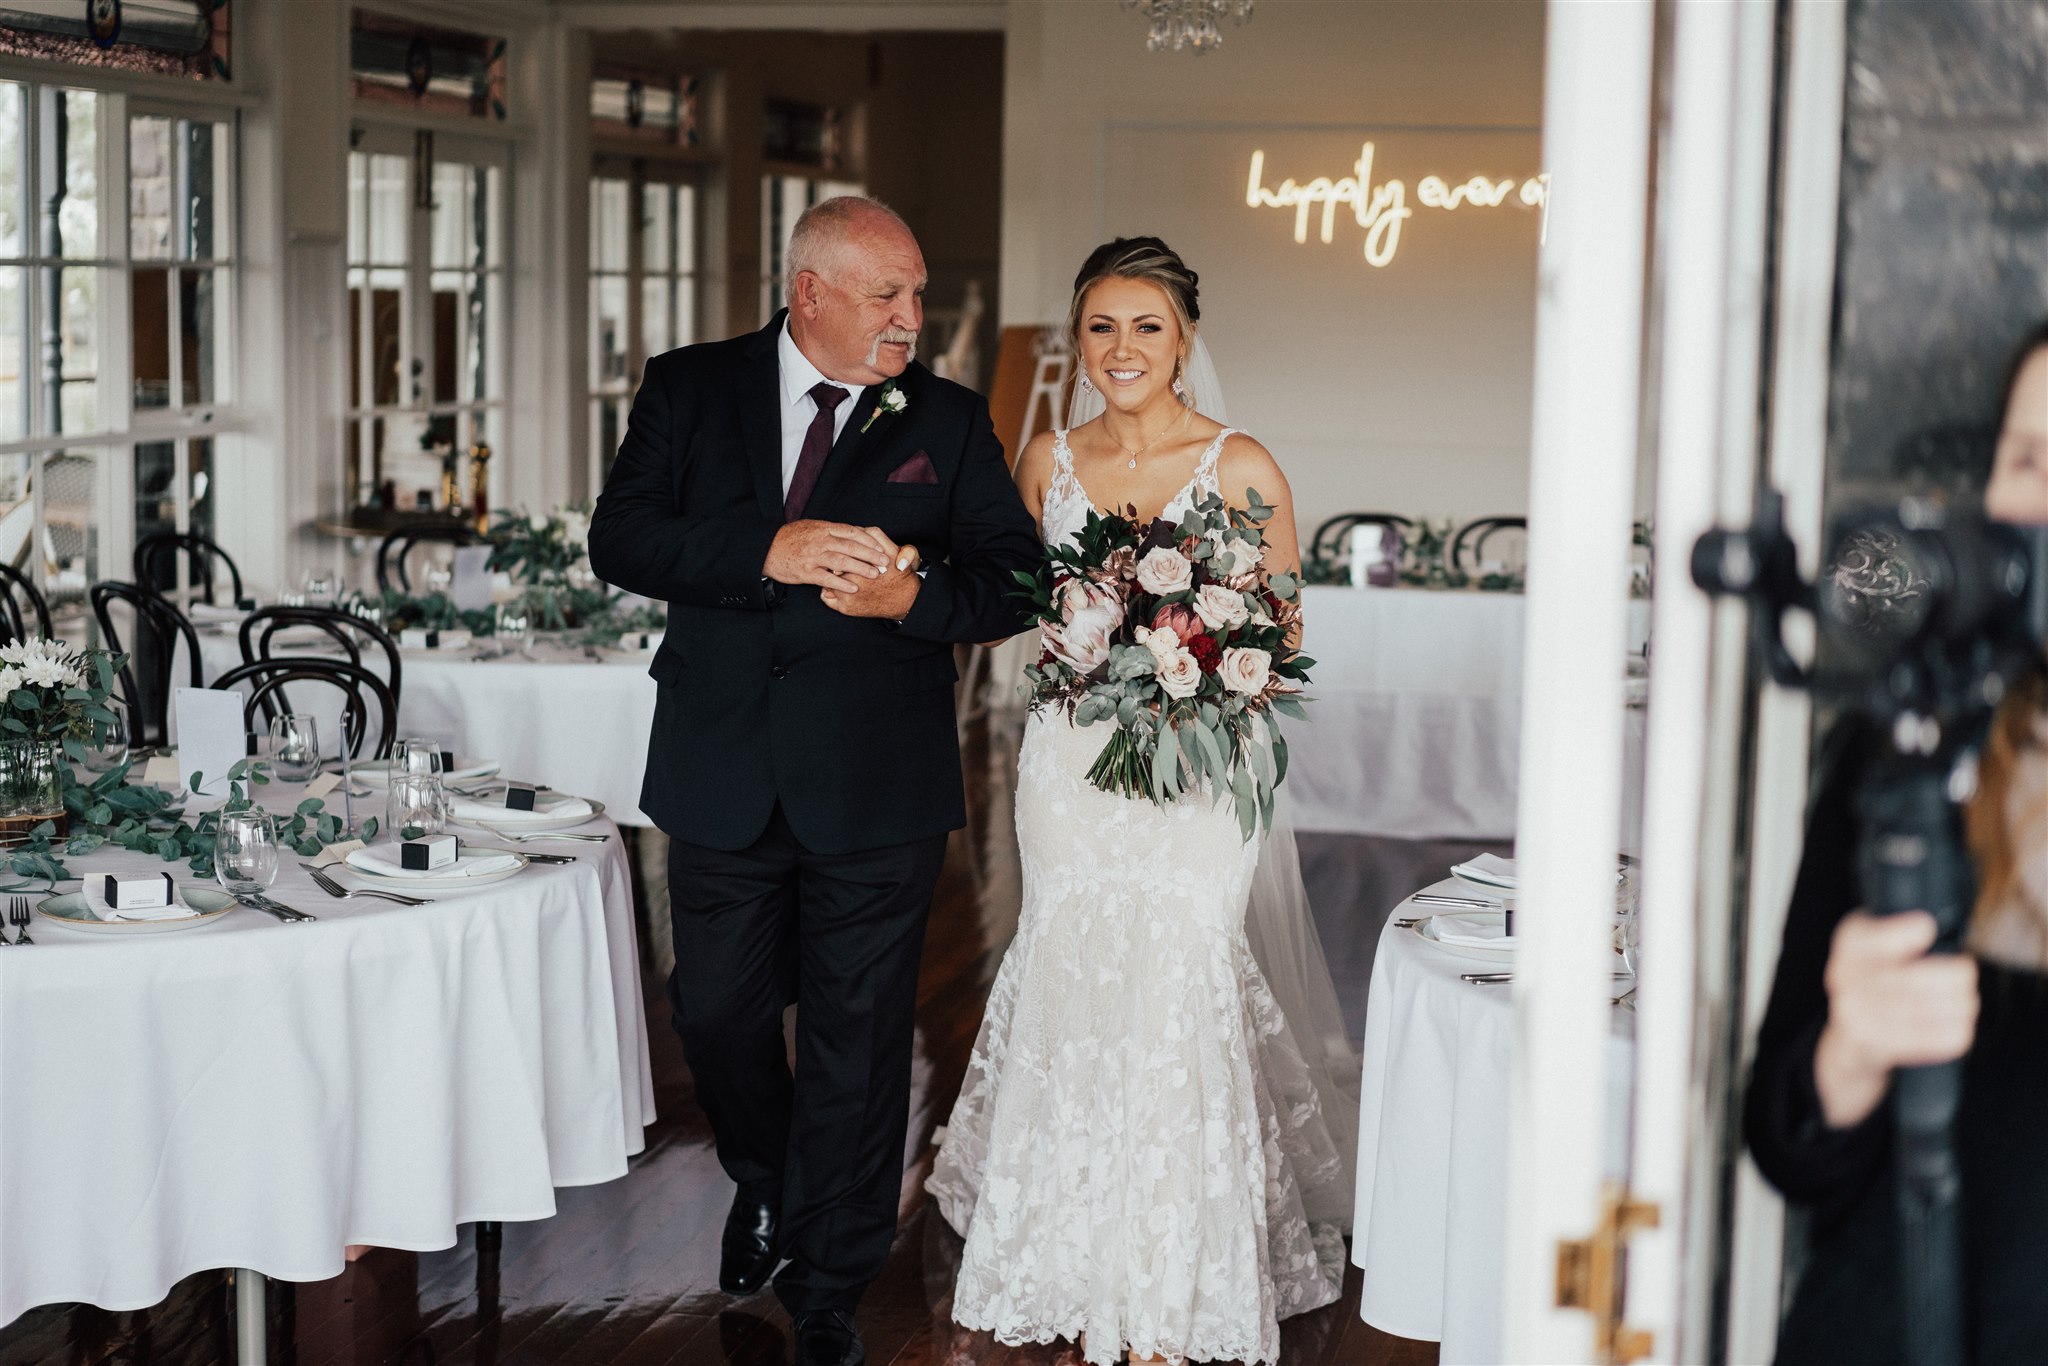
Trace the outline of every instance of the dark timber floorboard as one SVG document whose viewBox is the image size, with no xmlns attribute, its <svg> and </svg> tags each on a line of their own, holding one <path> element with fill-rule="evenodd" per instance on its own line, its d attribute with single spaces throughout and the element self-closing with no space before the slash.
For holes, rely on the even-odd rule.
<svg viewBox="0 0 2048 1366">
<path fill-rule="evenodd" d="M 658 1118 L 626 1177 L 602 1186 L 560 1190 L 556 1216 L 483 1237 L 467 1225 L 453 1248 L 429 1254 L 376 1249 L 329 1282 L 271 1286 L 272 1363 L 282 1366 L 427 1366 L 574 1363 L 578 1366 L 786 1366 L 794 1354 L 789 1321 L 769 1293 L 733 1302 L 716 1289 L 719 1233 L 732 1190 L 716 1163 L 657 979 L 645 982 Z M 1014 781 L 1014 733 L 975 733 L 967 750 L 972 827 L 954 838 L 934 906 L 920 985 L 916 1078 L 902 1224 L 888 1267 L 863 1301 L 859 1319 L 870 1362 L 885 1366 L 1051 1366 L 1055 1348 L 1007 1348 L 951 1325 L 948 1308 L 961 1242 L 922 1195 L 933 1128 L 944 1123 L 964 1071 L 988 987 L 1017 919 L 1018 876 L 1008 794 Z M 232 1360 L 234 1294 L 225 1272 L 190 1275 L 149 1310 L 113 1312 L 80 1305 L 45 1305 L 0 1328 L 0 1366 L 219 1366 Z M 1406 893 L 1484 845 L 1303 834 L 1299 843 L 1318 923 L 1354 1036 L 1361 1033 L 1374 944 L 1387 910 Z M 1284 1323 L 1282 1357 L 1289 1366 L 1435 1366 L 1436 1346 L 1389 1337 L 1358 1320 L 1359 1273 L 1353 1268 L 1340 1303 Z"/>
</svg>

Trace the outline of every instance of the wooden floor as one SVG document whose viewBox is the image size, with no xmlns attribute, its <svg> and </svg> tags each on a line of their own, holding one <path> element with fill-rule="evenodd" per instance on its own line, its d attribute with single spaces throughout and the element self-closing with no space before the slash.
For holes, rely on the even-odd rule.
<svg viewBox="0 0 2048 1366">
<path fill-rule="evenodd" d="M 782 1366 L 794 1356 L 789 1323 L 770 1293 L 735 1302 L 716 1290 L 719 1232 L 733 1189 L 717 1165 L 657 980 L 646 983 L 658 1119 L 626 1177 L 602 1186 L 560 1190 L 553 1219 L 505 1226 L 492 1238 L 465 1226 L 455 1248 L 424 1254 L 376 1249 L 332 1281 L 271 1287 L 272 1363 L 443 1366 L 449 1363 L 575 1363 L 579 1366 Z M 973 827 L 955 836 L 934 907 L 921 980 L 912 1123 L 913 1162 L 906 1175 L 902 1225 L 887 1268 L 863 1300 L 858 1320 L 871 1363 L 907 1366 L 1053 1362 L 1055 1349 L 1008 1349 L 953 1327 L 947 1311 L 961 1244 L 922 1194 L 933 1127 L 944 1123 L 963 1074 L 989 983 L 1015 923 L 1017 876 L 1008 802 L 1015 750 L 1000 736 L 972 745 Z M 233 1290 L 224 1271 L 189 1276 L 158 1306 L 130 1313 L 67 1305 L 45 1306 L 0 1329 L 0 1366 L 93 1366 L 98 1363 L 213 1366 L 233 1361 Z M 1402 894 L 1477 847 L 1302 836 L 1303 862 L 1333 968 L 1357 1032 L 1380 919 Z M 1387 1337 L 1358 1319 L 1358 1271 L 1352 1270 L 1341 1302 L 1283 1324 L 1282 1360 L 1288 1365 L 1433 1366 L 1436 1346 Z"/>
</svg>

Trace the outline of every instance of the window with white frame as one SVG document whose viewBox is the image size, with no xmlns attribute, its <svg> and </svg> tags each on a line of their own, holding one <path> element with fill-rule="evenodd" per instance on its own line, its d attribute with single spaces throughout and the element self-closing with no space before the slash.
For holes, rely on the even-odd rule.
<svg viewBox="0 0 2048 1366">
<path fill-rule="evenodd" d="M 211 480 L 215 433 L 231 428 L 233 243 L 234 115 L 184 103 L 157 105 L 134 94 L 25 81 L 0 81 L 0 559 L 32 577 L 61 617 L 77 612 L 92 581 L 132 577 L 132 547 L 139 537 L 162 530 L 214 534 Z"/>
<path fill-rule="evenodd" d="M 796 222 L 805 209 L 823 200 L 842 195 L 862 195 L 865 191 L 861 184 L 800 174 L 768 173 L 762 178 L 761 255 L 763 266 L 761 317 L 763 325 L 784 304 L 786 283 L 784 265 L 788 243 Z"/>
<path fill-rule="evenodd" d="M 468 455 L 476 445 L 502 446 L 505 358 L 504 147 L 385 127 L 360 131 L 349 164 L 348 281 L 351 347 L 346 488 L 351 507 L 473 508 L 477 490 L 467 482 Z"/>
<path fill-rule="evenodd" d="M 648 358 L 697 341 L 698 194 L 682 169 L 636 165 L 593 175 L 590 190 L 590 378 L 593 487 L 601 487 L 622 439 L 635 385 Z"/>
</svg>

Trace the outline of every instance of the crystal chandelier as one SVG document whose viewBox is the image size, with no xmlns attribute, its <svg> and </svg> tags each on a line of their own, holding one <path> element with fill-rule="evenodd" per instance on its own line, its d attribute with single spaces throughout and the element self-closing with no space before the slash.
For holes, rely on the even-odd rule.
<svg viewBox="0 0 2048 1366">
<path fill-rule="evenodd" d="M 1219 48 L 1223 39 L 1219 22 L 1226 16 L 1240 26 L 1249 19 L 1255 0 L 1121 0 L 1125 9 L 1137 9 L 1149 22 L 1148 51 L 1192 49 L 1199 54 Z"/>
</svg>

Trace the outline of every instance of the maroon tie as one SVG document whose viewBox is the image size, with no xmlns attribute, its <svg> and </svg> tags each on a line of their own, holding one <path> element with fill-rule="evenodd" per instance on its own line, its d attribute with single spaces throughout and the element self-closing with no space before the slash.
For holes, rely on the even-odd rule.
<svg viewBox="0 0 2048 1366">
<path fill-rule="evenodd" d="M 830 383 L 821 382 L 807 391 L 817 407 L 817 412 L 805 435 L 798 460 L 785 500 L 785 522 L 794 521 L 801 517 L 808 499 L 815 487 L 834 440 L 833 414 L 838 404 L 848 397 L 848 390 Z"/>
</svg>

